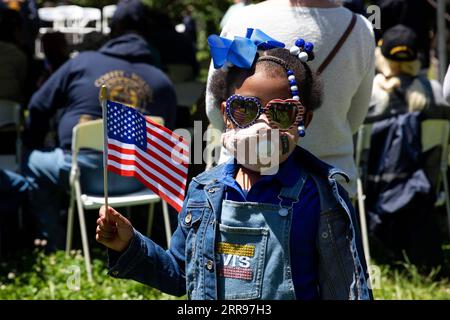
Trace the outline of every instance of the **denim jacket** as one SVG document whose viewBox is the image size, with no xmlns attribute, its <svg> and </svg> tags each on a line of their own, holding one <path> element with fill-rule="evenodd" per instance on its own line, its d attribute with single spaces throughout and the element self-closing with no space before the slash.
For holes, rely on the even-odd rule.
<svg viewBox="0 0 450 320">
<path fill-rule="evenodd" d="M 195 177 L 190 184 L 182 210 L 178 218 L 178 226 L 172 237 L 169 250 L 165 250 L 135 230 L 135 234 L 128 248 L 121 254 L 109 250 L 109 275 L 114 277 L 132 279 L 149 285 L 169 294 L 180 296 L 187 293 L 189 299 L 217 299 L 217 257 L 215 253 L 215 246 L 217 234 L 217 223 L 220 217 L 225 186 L 219 179 L 223 165 L 220 165 Z M 345 191 L 336 181 L 334 177 L 339 174 L 348 179 L 345 173 L 324 163 L 302 148 L 298 147 L 293 154 L 302 168 L 312 177 L 317 186 L 320 195 L 321 209 L 318 235 L 316 241 L 319 258 L 319 291 L 322 299 L 371 299 L 372 295 L 369 289 L 369 280 L 356 217 L 352 206 Z"/>
</svg>

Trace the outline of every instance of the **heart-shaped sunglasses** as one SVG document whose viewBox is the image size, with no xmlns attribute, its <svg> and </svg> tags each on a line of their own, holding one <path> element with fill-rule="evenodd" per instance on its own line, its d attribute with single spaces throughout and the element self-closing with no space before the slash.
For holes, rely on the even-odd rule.
<svg viewBox="0 0 450 320">
<path fill-rule="evenodd" d="M 264 108 L 259 99 L 255 97 L 248 97 L 237 95 L 231 95 L 226 102 L 226 114 L 230 121 L 236 126 L 240 128 L 246 128 L 254 124 L 261 114 L 265 113 L 269 121 L 269 125 L 273 128 L 284 130 L 289 130 L 296 126 L 303 120 L 305 109 L 303 105 L 299 101 L 292 99 L 283 100 L 281 99 L 274 99 L 268 102 Z"/>
</svg>

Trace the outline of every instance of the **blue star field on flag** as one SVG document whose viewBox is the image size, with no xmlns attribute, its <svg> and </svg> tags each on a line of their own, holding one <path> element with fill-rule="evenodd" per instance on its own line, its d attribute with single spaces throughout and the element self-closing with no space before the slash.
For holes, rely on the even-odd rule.
<svg viewBox="0 0 450 320">
<path fill-rule="evenodd" d="M 143 115 L 138 112 L 133 108 L 115 102 L 107 101 L 107 134 L 108 138 L 117 140 L 123 143 L 134 144 L 145 152 L 147 147 L 147 140 L 146 121 Z"/>
</svg>

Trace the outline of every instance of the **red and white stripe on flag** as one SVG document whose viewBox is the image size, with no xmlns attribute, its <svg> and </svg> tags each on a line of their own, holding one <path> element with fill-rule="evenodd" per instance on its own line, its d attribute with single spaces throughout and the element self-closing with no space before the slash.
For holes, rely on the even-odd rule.
<svg viewBox="0 0 450 320">
<path fill-rule="evenodd" d="M 174 133 L 167 128 L 145 117 L 134 109 L 108 101 L 108 156 L 107 160 L 108 170 L 124 176 L 134 176 L 179 212 L 181 211 L 184 199 L 189 159 L 189 147 L 187 142 L 180 136 Z"/>
</svg>

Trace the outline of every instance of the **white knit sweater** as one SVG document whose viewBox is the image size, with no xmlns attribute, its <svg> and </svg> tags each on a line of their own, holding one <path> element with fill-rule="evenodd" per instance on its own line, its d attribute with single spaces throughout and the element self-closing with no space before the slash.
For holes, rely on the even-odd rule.
<svg viewBox="0 0 450 320">
<path fill-rule="evenodd" d="M 351 178 L 350 184 L 342 184 L 353 196 L 356 191 L 356 180 L 357 172 L 353 158 L 353 142 L 352 135 L 358 130 L 368 110 L 374 74 L 374 55 L 375 43 L 371 24 L 363 17 L 358 15 L 357 23 L 347 40 L 333 60 L 324 71 L 321 78 L 323 83 L 323 104 L 315 113 L 312 121 L 306 132 L 306 136 L 300 140 L 299 145 L 308 150 L 322 160 L 345 171 Z M 297 38 L 302 38 L 314 44 L 315 60 L 309 63 L 313 69 L 317 69 L 334 47 L 350 23 L 352 13 L 344 7 L 330 8 L 295 7 L 271 5 L 262 3 L 243 8 L 237 13 L 232 18 L 223 29 L 221 35 L 231 39 L 236 35 L 245 36 L 247 27 L 257 28 L 277 40 L 285 43 L 287 48 L 291 47 Z M 206 109 L 209 120 L 215 128 L 223 130 L 223 119 L 220 113 L 220 101 L 216 101 L 209 90 L 211 76 L 216 71 L 211 64 L 208 77 L 206 99 Z"/>
</svg>

